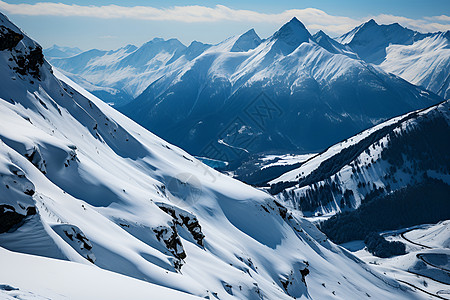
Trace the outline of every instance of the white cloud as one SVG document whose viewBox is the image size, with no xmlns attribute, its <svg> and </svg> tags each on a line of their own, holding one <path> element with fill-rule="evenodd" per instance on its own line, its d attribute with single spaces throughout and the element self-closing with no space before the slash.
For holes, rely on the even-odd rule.
<svg viewBox="0 0 450 300">
<path fill-rule="evenodd" d="M 11 4 L 0 0 L 0 9 L 10 14 L 34 16 L 41 16 L 48 15 L 74 17 L 87 17 L 108 19 L 121 18 L 159 21 L 196 22 L 212 22 L 225 21 L 259 23 L 268 23 L 282 24 L 294 16 L 301 20 L 308 28 L 314 31 L 321 29 L 332 35 L 343 34 L 369 18 L 356 19 L 342 16 L 331 16 L 322 10 L 311 8 L 287 10 L 281 13 L 273 14 L 261 13 L 256 11 L 231 9 L 223 5 L 218 5 L 210 7 L 196 5 L 190 6 L 176 6 L 168 8 L 158 8 L 147 6 L 139 6 L 129 7 L 116 5 L 96 6 L 87 6 L 48 2 L 42 2 L 34 4 Z M 383 14 L 373 17 L 377 22 L 383 24 L 397 22 L 409 28 L 422 31 L 450 30 L 450 17 L 445 15 L 418 19 L 413 19 L 397 16 Z"/>
<path fill-rule="evenodd" d="M 426 17 L 422 19 L 412 19 L 400 16 L 389 15 L 385 14 L 382 14 L 377 16 L 373 17 L 378 23 L 385 24 L 398 23 L 408 28 L 422 32 L 428 32 L 443 31 L 450 30 L 450 17 L 444 15 L 436 17 Z"/>
<path fill-rule="evenodd" d="M 433 21 L 439 21 L 446 22 L 450 22 L 450 16 L 444 15 L 439 15 L 441 16 L 425 17 L 425 19 Z"/>
</svg>

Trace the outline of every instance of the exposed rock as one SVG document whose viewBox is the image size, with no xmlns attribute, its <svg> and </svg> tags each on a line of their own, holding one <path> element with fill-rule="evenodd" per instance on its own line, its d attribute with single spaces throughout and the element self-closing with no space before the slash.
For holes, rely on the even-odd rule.
<svg viewBox="0 0 450 300">
<path fill-rule="evenodd" d="M 29 53 L 24 55 L 16 54 L 18 55 L 12 55 L 17 65 L 14 69 L 18 74 L 24 75 L 29 74 L 38 79 L 40 79 L 40 68 L 44 62 L 44 57 L 42 52 L 42 48 L 38 45 L 36 45 L 35 48 L 31 49 Z"/>
<path fill-rule="evenodd" d="M 176 258 L 181 259 L 186 258 L 186 254 L 184 250 L 183 246 L 177 232 L 175 225 L 169 227 L 163 226 L 159 226 L 153 230 L 155 233 L 158 240 L 164 242 L 166 247 Z"/>
<path fill-rule="evenodd" d="M 163 203 L 156 203 L 158 207 L 173 218 L 173 222 L 177 225 L 185 227 L 199 246 L 203 247 L 204 245 L 203 241 L 205 237 L 201 230 L 201 227 L 199 223 L 197 218 L 192 214 L 182 210 Z"/>
<path fill-rule="evenodd" d="M 305 268 L 300 270 L 300 272 L 302 276 L 302 282 L 304 282 L 306 286 L 306 280 L 305 279 L 306 277 L 309 273 L 309 269 L 305 267 Z"/>
<path fill-rule="evenodd" d="M 21 223 L 24 219 L 25 217 L 36 214 L 36 211 L 35 207 L 28 207 L 27 210 L 27 214 L 25 215 L 17 213 L 14 207 L 9 205 L 3 205 L 0 205 L 0 233 L 3 233 L 8 231 L 14 226 Z"/>
<path fill-rule="evenodd" d="M 6 50 L 10 50 L 10 51 L 23 39 L 23 35 L 19 33 L 17 33 L 10 29 L 2 25 L 0 25 L 0 51 Z"/>
<path fill-rule="evenodd" d="M 42 155 L 38 147 L 34 147 L 34 148 L 30 150 L 26 153 L 24 155 L 30 162 L 44 174 L 46 174 L 46 163 L 42 156 Z"/>
<path fill-rule="evenodd" d="M 275 204 L 278 208 L 280 215 L 283 219 L 286 219 L 287 215 L 287 209 L 282 205 L 276 201 L 274 201 Z"/>
<path fill-rule="evenodd" d="M 18 33 L 0 24 L 0 51 L 6 50 L 11 51 L 11 56 L 10 61 L 14 61 L 16 65 L 12 67 L 17 73 L 24 76 L 28 74 L 40 80 L 40 68 L 44 63 L 44 57 L 41 46 L 34 43 L 32 46 L 28 46 L 28 48 L 22 49 L 18 49 L 21 47 L 17 47 L 19 43 L 24 37 L 21 33 Z"/>
<path fill-rule="evenodd" d="M 56 234 L 57 233 L 73 248 L 81 255 L 89 261 L 95 265 L 96 258 L 92 250 L 93 246 L 90 241 L 86 236 L 77 226 L 69 224 L 59 224 L 51 227 L 55 230 Z"/>
</svg>

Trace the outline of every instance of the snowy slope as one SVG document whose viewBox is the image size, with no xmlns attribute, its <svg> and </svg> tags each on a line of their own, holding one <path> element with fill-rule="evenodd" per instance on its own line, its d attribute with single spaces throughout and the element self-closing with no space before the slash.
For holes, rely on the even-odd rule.
<svg viewBox="0 0 450 300">
<path fill-rule="evenodd" d="M 437 33 L 416 42 L 411 45 L 390 45 L 386 50 L 387 53 L 386 58 L 379 66 L 386 71 L 395 74 L 412 83 L 423 87 L 447 99 L 450 97 L 450 31 L 443 33 Z"/>
<path fill-rule="evenodd" d="M 336 43 L 350 49 L 366 62 L 378 65 L 387 72 L 392 73 L 399 76 L 413 84 L 421 86 L 447 99 L 450 79 L 450 64 L 449 32 L 440 32 L 423 34 L 403 27 L 397 23 L 386 25 L 379 25 L 374 20 L 370 20 L 347 33 L 336 39 Z"/>
<path fill-rule="evenodd" d="M 448 185 L 450 181 L 448 174 L 450 167 L 450 158 L 448 154 L 450 128 L 449 101 L 445 101 L 440 104 L 427 109 L 414 112 L 389 120 L 330 147 L 325 151 L 310 159 L 297 169 L 288 172 L 271 182 L 271 192 L 303 210 L 309 215 L 317 212 L 321 214 L 337 212 L 351 208 L 356 208 L 366 199 L 370 199 L 375 195 L 383 195 L 427 181 L 429 177 L 442 180 Z"/>
<path fill-rule="evenodd" d="M 336 41 L 330 37 L 324 32 L 321 30 L 314 34 L 313 37 L 314 41 L 322 47 L 332 53 L 339 54 L 343 54 L 348 56 L 352 58 L 358 59 L 358 55 L 355 53 L 353 51 L 349 46 L 346 46 Z"/>
<path fill-rule="evenodd" d="M 421 289 L 439 299 L 447 299 L 450 294 L 448 287 L 449 281 L 449 261 L 450 254 L 448 242 L 450 238 L 449 231 L 449 220 L 432 225 L 428 224 L 382 233 L 387 240 L 400 242 L 404 244 L 406 249 L 406 254 L 389 258 L 381 258 L 371 255 L 363 245 L 359 247 L 348 247 L 358 245 L 358 241 L 349 243 L 343 246 L 349 248 L 354 254 L 364 261 L 372 265 L 381 272 L 391 275 L 400 280 L 417 289 Z"/>
<path fill-rule="evenodd" d="M 137 299 L 148 299 L 149 295 L 156 299 L 200 299 L 200 298 L 184 293 L 107 271 L 97 267 L 41 257 L 12 252 L 0 247 L 0 262 L 4 271 L 0 272 L 0 299 L 4 300 L 17 299 L 98 299 L 110 300 Z"/>
<path fill-rule="evenodd" d="M 425 245 L 432 248 L 450 248 L 450 234 L 449 236 L 450 228 L 450 221 L 446 221 L 433 225 L 428 225 L 417 228 L 408 232 L 405 236 L 410 239 L 417 243 Z"/>
<path fill-rule="evenodd" d="M 207 167 L 187 153 L 155 136 L 72 82 L 62 74 L 52 69 L 43 58 L 40 46 L 25 36 L 1 14 L 0 85 L 0 209 L 0 246 L 13 251 L 67 260 L 71 263 L 12 253 L 0 248 L 2 265 L 8 267 L 0 269 L 1 297 L 6 298 L 19 294 L 52 298 L 68 297 L 72 299 L 107 298 L 112 294 L 140 298 L 142 293 L 156 293 L 168 298 L 182 298 L 180 292 L 211 299 L 328 299 L 359 299 L 369 297 L 404 299 L 425 299 L 423 295 L 381 274 L 331 242 L 308 221 L 295 216 L 266 193 L 229 178 Z M 94 268 L 92 264 L 98 267 L 150 283 L 144 283 Z M 51 270 L 69 272 L 68 277 L 56 277 Z M 74 290 L 66 290 L 69 283 L 77 284 Z M 91 292 L 93 276 L 97 290 Z"/>
<path fill-rule="evenodd" d="M 357 27 L 351 31 L 337 38 L 337 42 L 349 46 L 352 50 L 358 54 L 360 58 L 367 62 L 377 64 L 381 63 L 385 59 L 386 53 L 386 48 L 391 44 L 397 44 L 408 45 L 427 36 L 426 34 L 422 34 L 401 26 L 397 23 L 386 25 L 379 25 L 372 19 L 367 22 Z"/>
<path fill-rule="evenodd" d="M 437 103 L 443 100 L 387 73 L 360 60 L 350 58 L 355 56 L 344 47 L 338 48 L 335 42 L 316 37 L 317 43 L 301 22 L 294 18 L 283 26 L 272 36 L 253 49 L 245 52 L 230 52 L 237 39 L 231 38 L 208 49 L 189 63 L 183 65 L 182 69 L 169 72 L 153 83 L 138 97 L 120 110 L 147 128 L 169 141 L 196 155 L 226 161 L 237 161 L 243 157 L 264 151 L 283 152 L 301 152 L 306 153 L 320 151 L 332 144 L 394 116 Z"/>
</svg>

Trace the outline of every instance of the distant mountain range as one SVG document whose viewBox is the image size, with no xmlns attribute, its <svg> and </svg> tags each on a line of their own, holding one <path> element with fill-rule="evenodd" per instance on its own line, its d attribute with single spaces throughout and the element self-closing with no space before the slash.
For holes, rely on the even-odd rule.
<svg viewBox="0 0 450 300">
<path fill-rule="evenodd" d="M 131 45 L 112 51 L 91 50 L 69 58 L 56 58 L 49 60 L 68 76 L 109 103 L 113 103 L 125 114 L 160 136 L 198 156 L 227 161 L 245 160 L 249 155 L 265 151 L 306 153 L 323 150 L 328 146 L 392 117 L 437 103 L 444 100 L 424 89 L 413 85 L 387 72 L 393 72 L 444 96 L 448 87 L 449 51 L 446 47 L 448 33 L 421 34 L 395 24 L 379 25 L 372 20 L 334 40 L 321 31 L 312 36 L 302 23 L 294 18 L 268 39 L 262 40 L 253 29 L 216 45 L 210 45 L 194 42 L 187 47 L 175 39 L 167 40 L 155 39 L 138 48 Z M 420 61 L 412 65 L 407 62 L 413 58 L 398 47 L 422 48 L 428 44 L 427 56 L 414 54 Z"/>
<path fill-rule="evenodd" d="M 314 41 L 329 52 L 337 54 L 343 54 L 380 66 L 388 72 L 398 75 L 414 84 L 421 86 L 447 99 L 447 93 L 449 86 L 448 72 L 449 56 L 449 32 L 422 33 L 408 29 L 396 23 L 388 25 L 379 25 L 373 19 L 336 38 L 331 38 L 322 31 L 317 32 L 313 37 Z M 43 51 L 46 57 L 63 70 L 71 77 L 77 75 L 90 82 L 85 86 L 91 89 L 90 85 L 106 88 L 121 89 L 132 99 L 138 96 L 149 85 L 157 79 L 148 74 L 175 62 L 184 52 L 186 60 L 191 61 L 211 46 L 194 40 L 188 48 L 175 39 L 165 41 L 159 37 L 141 46 L 139 52 L 130 56 L 135 57 L 139 54 L 146 53 L 142 58 L 132 60 L 128 59 L 123 63 L 119 63 L 123 56 L 116 54 L 125 51 L 125 56 L 137 50 L 137 46 L 129 45 L 114 51 L 107 51 L 93 50 L 87 51 L 78 59 L 58 60 L 58 58 L 66 58 L 82 53 L 79 48 L 62 47 L 55 45 Z M 234 52 L 245 52 L 255 48 L 263 41 L 253 29 L 240 36 L 235 46 L 229 51 Z M 127 78 L 132 79 L 140 71 L 144 76 L 140 81 L 144 84 L 139 84 L 135 77 L 133 83 L 126 84 L 120 80 Z M 102 72 L 101 62 L 106 60 L 113 64 L 109 67 L 102 65 L 108 70 Z M 106 72 L 114 72 L 119 77 L 106 80 Z M 165 55 L 172 59 L 161 59 Z M 124 72 L 127 68 L 131 73 Z M 113 96 L 109 97 L 114 100 Z"/>
<path fill-rule="evenodd" d="M 76 47 L 62 47 L 57 45 L 53 45 L 53 46 L 44 50 L 43 49 L 44 54 L 48 59 L 59 58 L 65 58 L 77 55 L 83 52 L 82 50 Z"/>
<path fill-rule="evenodd" d="M 336 39 L 336 41 L 348 47 L 366 62 L 378 65 L 386 71 L 395 74 L 412 83 L 423 87 L 437 94 L 446 99 L 450 98 L 450 31 L 423 34 L 403 27 L 397 23 L 389 25 L 379 25 L 373 20 L 359 26 L 348 33 Z"/>
</svg>

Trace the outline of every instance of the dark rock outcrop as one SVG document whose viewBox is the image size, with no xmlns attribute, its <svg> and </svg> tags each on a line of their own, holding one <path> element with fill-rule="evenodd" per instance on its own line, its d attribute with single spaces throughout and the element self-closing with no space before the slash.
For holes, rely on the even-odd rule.
<svg viewBox="0 0 450 300">
<path fill-rule="evenodd" d="M 27 210 L 27 214 L 25 215 L 17 213 L 14 207 L 9 205 L 0 205 L 0 233 L 3 233 L 8 231 L 14 226 L 21 223 L 24 219 L 25 217 L 36 214 L 36 209 L 33 207 L 28 207 Z"/>
<path fill-rule="evenodd" d="M 2 25 L 0 25 L 0 51 L 9 50 L 11 51 L 14 47 L 16 47 L 19 42 L 23 39 L 23 35 L 12 30 Z"/>
<path fill-rule="evenodd" d="M 186 258 L 186 254 L 183 247 L 180 239 L 177 232 L 175 225 L 173 225 L 170 227 L 160 226 L 152 230 L 155 232 L 158 241 L 163 241 L 168 250 L 177 258 L 181 260 Z"/>
<path fill-rule="evenodd" d="M 197 218 L 192 214 L 177 208 L 161 203 L 157 203 L 158 207 L 166 213 L 170 215 L 173 219 L 174 224 L 184 227 L 188 230 L 192 237 L 196 242 L 199 246 L 203 247 L 204 245 L 203 241 L 205 237 L 202 232 L 201 227 L 199 223 Z"/>
</svg>

